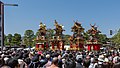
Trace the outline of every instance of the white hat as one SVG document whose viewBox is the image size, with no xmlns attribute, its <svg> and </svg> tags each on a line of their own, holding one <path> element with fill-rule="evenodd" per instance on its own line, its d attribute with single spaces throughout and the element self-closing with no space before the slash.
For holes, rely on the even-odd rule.
<svg viewBox="0 0 120 68">
<path fill-rule="evenodd" d="M 109 62 L 108 58 L 105 58 L 104 60 L 105 62 Z"/>
<path fill-rule="evenodd" d="M 98 60 L 104 62 L 103 58 L 105 57 L 103 55 L 99 55 L 99 56 Z"/>
<path fill-rule="evenodd" d="M 91 58 L 91 62 L 95 62 L 95 59 L 93 58 Z"/>
<path fill-rule="evenodd" d="M 104 58 L 104 55 L 99 55 L 99 58 Z"/>
<path fill-rule="evenodd" d="M 62 59 L 62 62 L 65 63 L 65 59 Z"/>
<path fill-rule="evenodd" d="M 98 64 L 102 64 L 102 62 L 98 62 Z"/>
<path fill-rule="evenodd" d="M 104 54 L 105 57 L 107 54 Z"/>
<path fill-rule="evenodd" d="M 6 61 L 10 58 L 5 57 L 4 60 L 5 61 Z"/>
<path fill-rule="evenodd" d="M 77 55 L 76 58 L 77 61 L 80 57 L 82 60 L 82 55 Z"/>
<path fill-rule="evenodd" d="M 98 61 L 104 62 L 105 61 L 101 58 L 98 58 Z"/>
<path fill-rule="evenodd" d="M 1 57 L 4 57 L 5 54 L 2 54 Z"/>
<path fill-rule="evenodd" d="M 50 58 L 50 55 L 48 54 L 47 53 L 46 58 Z"/>
<path fill-rule="evenodd" d="M 21 64 L 22 64 L 23 60 L 22 59 L 18 59 L 18 63 Z"/>
<path fill-rule="evenodd" d="M 18 62 L 22 62 L 23 60 L 22 59 L 18 59 Z"/>
</svg>

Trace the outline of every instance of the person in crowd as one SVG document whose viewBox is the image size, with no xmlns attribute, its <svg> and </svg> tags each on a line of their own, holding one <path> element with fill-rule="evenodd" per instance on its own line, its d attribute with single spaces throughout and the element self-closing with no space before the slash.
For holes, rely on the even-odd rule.
<svg viewBox="0 0 120 68">
<path fill-rule="evenodd" d="M 82 62 L 82 58 L 80 57 L 79 56 L 76 60 L 76 68 L 83 68 Z"/>
<path fill-rule="evenodd" d="M 58 58 L 58 67 L 61 68 L 62 68 L 62 66 L 63 64 L 61 55 L 59 53 Z"/>
<path fill-rule="evenodd" d="M 80 51 L 75 51 L 65 50 L 61 51 L 59 50 L 51 51 L 53 50 L 44 51 L 46 50 L 40 51 L 33 50 L 17 49 L 5 49 L 1 52 L 0 50 L 0 68 L 120 68 L 120 50 L 109 50 L 109 49 L 105 51 L 96 51 L 98 52 L 90 51 L 85 51 L 87 50 Z"/>
<path fill-rule="evenodd" d="M 88 68 L 90 64 L 90 56 L 89 55 L 87 56 L 86 57 L 83 62 L 83 64 L 84 68 Z"/>
<path fill-rule="evenodd" d="M 120 58 L 117 58 L 115 62 L 116 63 L 114 63 L 112 68 L 120 68 Z"/>
<path fill-rule="evenodd" d="M 56 57 L 54 57 L 52 61 L 52 62 L 51 66 L 47 67 L 48 68 L 59 68 L 58 65 L 58 58 Z"/>
<path fill-rule="evenodd" d="M 109 62 L 108 55 L 107 54 L 103 55 L 105 56 L 103 64 L 104 68 L 110 68 L 110 63 Z"/>
<path fill-rule="evenodd" d="M 89 64 L 89 68 L 97 68 L 97 66 L 98 64 L 96 59 L 94 58 L 92 58 L 91 61 L 90 66 Z"/>
<path fill-rule="evenodd" d="M 49 54 L 46 55 L 47 62 L 44 66 L 44 68 L 46 68 L 50 66 L 51 66 L 52 62 L 50 61 L 50 57 L 51 58 Z"/>
</svg>

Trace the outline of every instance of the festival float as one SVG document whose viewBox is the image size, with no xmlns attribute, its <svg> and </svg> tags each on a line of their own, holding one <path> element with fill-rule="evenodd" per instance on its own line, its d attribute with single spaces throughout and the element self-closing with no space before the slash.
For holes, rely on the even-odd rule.
<svg viewBox="0 0 120 68">
<path fill-rule="evenodd" d="M 38 29 L 38 33 L 36 37 L 36 50 L 41 50 L 48 49 L 48 45 L 45 43 L 47 43 L 46 34 L 47 29 L 46 31 L 46 25 L 41 22 L 39 26 L 41 28 Z"/>
<path fill-rule="evenodd" d="M 54 28 L 55 34 L 51 40 L 52 48 L 52 50 L 63 50 L 64 48 L 64 42 L 63 35 L 63 31 L 65 31 L 63 28 L 63 26 L 58 24 L 58 23 L 55 19 L 54 27 L 55 25 L 55 30 Z"/>
<path fill-rule="evenodd" d="M 77 20 L 74 24 L 74 25 L 71 29 L 73 30 L 71 30 L 73 33 L 73 35 L 69 38 L 70 42 L 70 50 L 81 50 L 85 47 L 83 46 L 84 44 L 84 39 L 83 35 L 84 29 L 81 24 L 82 23 L 78 23 Z"/>
<path fill-rule="evenodd" d="M 97 28 L 96 26 L 95 28 L 95 24 L 93 25 L 89 24 L 91 25 L 91 29 L 90 29 L 86 32 L 89 34 L 89 38 L 86 43 L 87 43 L 87 50 L 90 51 L 96 51 L 100 50 L 100 46 L 102 45 L 98 42 L 99 36 L 98 38 L 99 33 L 101 33 Z"/>
</svg>

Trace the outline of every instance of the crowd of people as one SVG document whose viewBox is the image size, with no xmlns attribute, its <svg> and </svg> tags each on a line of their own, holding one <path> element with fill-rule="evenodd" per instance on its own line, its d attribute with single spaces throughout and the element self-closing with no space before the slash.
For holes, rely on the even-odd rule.
<svg viewBox="0 0 120 68">
<path fill-rule="evenodd" d="M 0 68 L 120 68 L 120 54 L 119 50 L 116 49 L 112 50 L 96 51 L 88 51 L 84 50 L 78 51 L 62 50 L 63 51 L 57 50 L 51 50 L 37 51 L 33 49 L 34 50 L 16 49 L 5 49 L 1 52 L 0 50 Z"/>
</svg>

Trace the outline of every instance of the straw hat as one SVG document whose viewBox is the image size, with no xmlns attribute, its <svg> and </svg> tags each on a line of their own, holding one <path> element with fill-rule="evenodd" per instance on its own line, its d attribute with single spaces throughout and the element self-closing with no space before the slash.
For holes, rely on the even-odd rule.
<svg viewBox="0 0 120 68">
<path fill-rule="evenodd" d="M 108 58 L 106 58 L 105 57 L 104 62 L 109 62 Z"/>
</svg>

